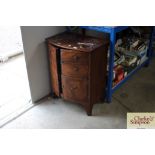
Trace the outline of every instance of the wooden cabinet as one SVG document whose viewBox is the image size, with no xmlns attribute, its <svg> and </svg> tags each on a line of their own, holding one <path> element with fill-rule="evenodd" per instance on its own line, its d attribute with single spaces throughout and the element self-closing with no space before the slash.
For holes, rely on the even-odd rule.
<svg viewBox="0 0 155 155">
<path fill-rule="evenodd" d="M 85 109 L 88 115 L 92 115 L 92 108 L 95 103 L 104 101 L 106 78 L 107 54 L 108 44 L 99 39 L 91 37 L 88 37 L 70 33 L 63 33 L 47 39 L 49 51 L 50 66 L 51 80 L 51 86 L 54 94 L 58 97 L 60 97 L 66 100 L 78 103 L 82 105 Z"/>
</svg>

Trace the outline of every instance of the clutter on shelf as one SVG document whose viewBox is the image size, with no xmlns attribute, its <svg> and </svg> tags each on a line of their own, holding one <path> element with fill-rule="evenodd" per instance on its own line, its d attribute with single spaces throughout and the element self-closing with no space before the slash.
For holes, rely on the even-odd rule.
<svg viewBox="0 0 155 155">
<path fill-rule="evenodd" d="M 114 65 L 113 74 L 113 86 L 117 85 L 120 81 L 124 79 L 127 75 L 139 65 L 141 65 L 147 58 L 147 54 L 149 42 L 149 35 L 143 31 L 141 30 L 140 32 L 140 28 L 138 29 L 131 27 L 130 29 L 125 32 L 122 36 L 120 35 L 117 39 L 115 46 L 115 50 Z"/>
</svg>

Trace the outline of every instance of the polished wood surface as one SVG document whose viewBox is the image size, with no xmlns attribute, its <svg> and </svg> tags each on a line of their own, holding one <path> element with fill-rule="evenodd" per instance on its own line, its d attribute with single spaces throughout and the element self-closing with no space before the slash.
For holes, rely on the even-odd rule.
<svg viewBox="0 0 155 155">
<path fill-rule="evenodd" d="M 88 77 L 88 71 L 89 67 L 88 69 L 88 64 L 82 64 L 68 63 L 62 63 L 62 66 L 61 64 L 62 69 L 60 70 L 62 70 L 62 74 L 67 76 L 78 77 Z"/>
<path fill-rule="evenodd" d="M 81 52 L 73 50 L 69 50 L 63 49 L 61 51 L 61 60 L 62 62 L 66 62 L 81 63 L 88 63 L 88 59 L 89 55 L 88 53 Z"/>
<path fill-rule="evenodd" d="M 55 43 L 57 42 L 52 43 L 51 37 L 49 41 L 48 39 L 49 50 L 50 56 L 49 54 L 50 61 L 51 77 L 52 85 L 52 89 L 58 97 L 62 97 L 64 99 L 68 101 L 71 101 L 82 105 L 85 109 L 88 115 L 92 115 L 92 109 L 94 104 L 99 102 L 103 102 L 104 100 L 105 89 L 106 81 L 106 75 L 107 57 L 108 45 L 106 44 L 99 44 L 94 46 L 94 47 L 89 48 L 87 47 L 84 51 L 84 46 L 81 52 L 78 48 L 78 50 L 69 48 L 62 48 L 62 44 L 64 43 L 64 42 L 61 43 L 59 38 L 59 44 L 61 44 L 61 46 L 57 46 L 59 45 Z M 65 44 L 63 46 L 68 47 L 68 45 L 71 45 L 71 42 L 65 40 Z M 95 42 L 100 43 L 100 40 Z M 76 43 L 74 39 L 74 41 L 74 46 Z"/>
<path fill-rule="evenodd" d="M 56 96 L 60 96 L 59 83 L 58 76 L 58 72 L 57 57 L 57 48 L 56 48 L 49 44 L 48 46 L 49 48 L 50 65 L 51 80 L 52 89 L 54 93 Z"/>
<path fill-rule="evenodd" d="M 57 47 L 60 47 L 62 49 L 69 49 L 79 51 L 85 52 L 89 52 L 93 51 L 97 48 L 103 45 L 103 44 L 107 44 L 107 42 L 103 42 L 103 40 L 93 37 L 89 36 L 86 36 L 75 33 L 73 33 L 65 32 L 48 38 L 47 39 L 49 43 Z"/>
<path fill-rule="evenodd" d="M 80 103 L 83 105 L 85 104 L 83 103 L 88 103 L 88 81 L 82 78 L 78 78 L 68 77 L 62 75 L 62 86 L 63 94 L 63 98 L 69 101 L 72 101 Z"/>
<path fill-rule="evenodd" d="M 107 56 L 108 46 L 101 46 L 93 52 L 91 54 L 91 58 L 90 69 L 91 67 L 90 78 L 91 78 L 90 81 L 91 81 L 90 86 L 91 87 L 90 90 L 91 90 L 90 94 L 91 98 L 91 102 L 96 103 L 105 101 L 104 100 L 105 91 L 106 83 L 106 77 L 107 61 Z"/>
</svg>

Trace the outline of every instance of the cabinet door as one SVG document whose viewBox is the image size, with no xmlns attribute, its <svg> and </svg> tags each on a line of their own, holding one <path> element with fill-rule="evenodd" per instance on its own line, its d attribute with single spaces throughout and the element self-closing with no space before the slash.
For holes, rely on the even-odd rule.
<svg viewBox="0 0 155 155">
<path fill-rule="evenodd" d="M 85 103 L 88 102 L 88 81 L 86 79 L 80 78 L 74 78 L 70 77 L 62 76 L 62 86 L 63 98 L 67 100 L 73 101 L 81 103 Z"/>
<path fill-rule="evenodd" d="M 58 62 L 57 57 L 57 49 L 54 47 L 50 45 L 49 46 L 49 50 L 50 64 L 50 68 L 51 80 L 52 90 L 55 95 L 59 96 L 60 94 L 59 86 L 58 73 L 58 65 L 56 64 L 58 64 L 57 60 Z"/>
</svg>

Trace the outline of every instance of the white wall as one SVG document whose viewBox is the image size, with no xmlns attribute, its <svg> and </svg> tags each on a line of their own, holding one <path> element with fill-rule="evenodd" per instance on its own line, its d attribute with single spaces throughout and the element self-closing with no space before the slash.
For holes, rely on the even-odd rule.
<svg viewBox="0 0 155 155">
<path fill-rule="evenodd" d="M 29 81 L 30 88 L 32 100 L 34 102 L 45 96 L 50 93 L 50 87 L 49 74 L 48 65 L 47 54 L 47 50 L 45 42 L 45 38 L 49 37 L 58 33 L 65 31 L 65 27 L 51 26 L 22 26 L 21 29 L 22 36 L 24 49 L 25 56 L 27 68 L 28 77 Z"/>
</svg>

